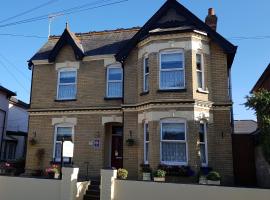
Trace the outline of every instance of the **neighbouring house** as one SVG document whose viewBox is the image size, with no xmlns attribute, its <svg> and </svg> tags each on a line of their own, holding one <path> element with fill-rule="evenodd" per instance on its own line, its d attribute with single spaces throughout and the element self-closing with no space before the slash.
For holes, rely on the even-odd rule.
<svg viewBox="0 0 270 200">
<path fill-rule="evenodd" d="M 252 134 L 256 132 L 258 128 L 257 122 L 253 120 L 235 120 L 234 123 L 234 134 L 243 134 L 247 135 Z"/>
<path fill-rule="evenodd" d="M 4 150 L 3 141 L 5 136 L 7 123 L 8 119 L 9 104 L 9 100 L 12 96 L 16 96 L 17 95 L 13 92 L 9 90 L 2 86 L 0 86 L 0 134 L 0 159 L 1 161 L 4 155 Z"/>
<path fill-rule="evenodd" d="M 17 94 L 1 86 L 0 87 L 0 93 L 1 97 L 0 108 L 0 115 L 1 137 L 0 143 L 1 149 L 1 161 L 8 161 L 21 159 L 25 159 L 26 151 L 26 147 L 28 127 L 28 114 L 27 110 L 29 105 L 15 98 L 16 95 Z"/>
<path fill-rule="evenodd" d="M 256 166 L 257 178 L 258 186 L 270 188 L 270 166 L 267 162 L 264 157 L 260 146 L 257 146 L 255 149 L 255 158 Z M 253 93 L 263 89 L 270 91 L 270 63 L 256 83 L 251 91 L 251 93 Z M 259 125 L 259 129 L 256 133 L 257 137 L 259 137 L 260 133 L 260 127 Z M 258 123 L 259 121 L 261 119 L 258 119 Z"/>
<path fill-rule="evenodd" d="M 11 97 L 9 100 L 9 106 L 7 124 L 6 131 L 6 135 L 3 141 L 4 152 L 3 157 L 4 160 L 12 160 L 25 159 L 26 153 L 27 138 L 28 132 L 28 112 L 29 104 L 15 98 L 16 97 Z"/>
<path fill-rule="evenodd" d="M 137 179 L 140 175 L 140 167 L 142 163 L 149 164 L 154 170 L 161 164 L 169 166 L 189 166 L 193 171 L 198 172 L 200 168 L 209 166 L 221 174 L 223 184 L 232 184 L 234 179 L 233 171 L 232 142 L 231 138 L 233 121 L 230 77 L 231 69 L 236 51 L 236 47 L 216 32 L 217 20 L 214 9 L 210 9 L 205 23 L 175 0 L 169 0 L 140 28 L 121 29 L 83 33 L 72 33 L 68 25 L 61 36 L 51 36 L 44 46 L 29 60 L 29 67 L 32 71 L 32 82 L 31 101 L 29 113 L 29 131 L 26 168 L 31 169 L 45 168 L 51 163 L 59 163 L 61 159 L 61 148 L 63 139 L 74 142 L 74 157 L 65 157 L 64 162 L 73 164 L 79 167 L 81 176 L 99 176 L 101 168 L 115 167 L 128 169 L 130 178 Z M 37 155 L 38 149 L 43 149 L 45 153 L 42 160 Z M 31 144 L 34 139 L 37 144 Z"/>
</svg>

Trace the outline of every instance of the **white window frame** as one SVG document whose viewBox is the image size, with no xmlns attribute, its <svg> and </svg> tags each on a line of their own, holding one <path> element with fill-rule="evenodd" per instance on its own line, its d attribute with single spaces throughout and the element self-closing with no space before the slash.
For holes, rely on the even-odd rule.
<svg viewBox="0 0 270 200">
<path fill-rule="evenodd" d="M 149 68 L 149 58 L 147 55 L 145 58 L 144 56 L 143 63 L 143 92 L 149 92 L 149 87 L 150 87 L 149 83 L 149 79 L 150 69 L 147 74 L 146 72 L 146 61 L 148 58 L 148 70 Z M 148 90 L 146 87 L 146 83 L 145 85 L 146 81 L 146 76 L 148 76 Z"/>
<path fill-rule="evenodd" d="M 119 64 L 115 64 L 117 65 L 111 65 L 107 67 L 106 72 L 107 76 L 106 81 L 106 97 L 109 98 L 122 98 L 123 96 L 123 69 L 121 65 Z M 121 83 L 122 91 L 120 96 L 109 96 L 109 83 Z M 114 68 L 117 69 L 121 69 L 121 80 L 111 80 L 110 82 L 109 77 L 109 70 Z"/>
<path fill-rule="evenodd" d="M 57 88 L 57 95 L 56 99 L 59 100 L 72 100 L 76 99 L 77 93 L 77 69 L 75 68 L 63 68 L 59 70 L 58 73 Z M 59 98 L 59 91 L 60 85 L 73 85 L 75 84 L 75 94 L 74 98 Z M 62 83 L 60 84 L 60 74 L 63 72 L 75 72 L 75 83 Z"/>
<path fill-rule="evenodd" d="M 161 90 L 165 90 L 184 89 L 186 88 L 185 75 L 185 54 L 183 49 L 170 49 L 168 50 L 162 50 L 159 54 L 159 89 Z M 183 71 L 183 79 L 184 83 L 183 87 L 166 87 L 162 88 L 161 85 L 161 75 L 162 71 Z M 162 55 L 173 54 L 175 53 L 181 53 L 183 56 L 183 68 L 166 69 L 162 69 L 161 66 L 162 61 L 161 59 Z"/>
<path fill-rule="evenodd" d="M 144 127 L 143 125 L 144 129 L 144 164 L 149 164 L 149 160 L 148 160 L 146 160 L 146 156 L 147 158 L 146 153 L 147 155 L 146 148 L 146 144 L 148 144 L 148 159 L 149 159 L 149 154 L 150 156 L 149 152 L 149 148 L 150 138 L 147 142 L 146 137 L 146 126 L 148 126 L 148 133 L 149 131 L 149 123 L 148 122 L 144 122 Z"/>
<path fill-rule="evenodd" d="M 75 129 L 73 124 L 65 123 L 61 124 L 56 124 L 54 130 L 54 139 L 53 154 L 53 161 L 57 162 L 61 162 L 61 159 L 60 161 L 56 160 L 55 152 L 56 148 L 56 143 L 58 142 L 57 139 L 57 129 L 60 128 L 72 128 L 72 140 L 74 144 L 74 129 Z M 65 159 L 64 162 L 66 162 Z"/>
<path fill-rule="evenodd" d="M 160 163 L 163 164 L 167 165 L 171 165 L 175 166 L 176 165 L 187 166 L 188 164 L 188 149 L 187 132 L 187 121 L 183 119 L 175 118 L 168 118 L 166 119 L 162 119 L 160 122 Z M 162 161 L 162 142 L 175 143 L 185 143 L 186 145 L 186 162 L 178 162 Z M 163 140 L 162 138 L 163 124 L 165 123 L 177 123 L 184 124 L 185 130 L 185 140 Z"/>
<path fill-rule="evenodd" d="M 200 142 L 200 139 L 199 142 L 199 148 L 200 150 L 200 145 L 203 144 L 204 144 L 205 148 L 205 158 L 206 162 L 204 163 L 201 162 L 201 166 L 203 167 L 207 167 L 208 165 L 208 151 L 207 136 L 207 123 L 205 122 L 200 122 L 200 126 L 202 123 L 204 127 L 204 142 Z M 201 151 L 200 153 L 200 158 L 201 156 Z"/>
<path fill-rule="evenodd" d="M 200 91 L 205 91 L 205 71 L 204 67 L 205 69 L 204 62 L 204 57 L 202 53 L 196 53 L 196 72 L 197 82 L 196 80 L 197 84 L 197 89 Z M 201 70 L 198 70 L 197 67 L 197 55 L 200 55 L 201 57 Z M 198 78 L 198 73 L 199 71 L 202 75 L 202 88 L 199 87 Z"/>
</svg>

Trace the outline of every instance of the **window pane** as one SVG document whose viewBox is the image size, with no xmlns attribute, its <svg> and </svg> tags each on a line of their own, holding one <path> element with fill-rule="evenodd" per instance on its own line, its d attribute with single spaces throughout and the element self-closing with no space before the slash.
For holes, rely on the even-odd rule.
<svg viewBox="0 0 270 200">
<path fill-rule="evenodd" d="M 149 143 L 146 143 L 145 146 L 145 161 L 148 161 L 149 155 Z"/>
<path fill-rule="evenodd" d="M 76 77 L 76 72 L 74 71 L 66 71 L 64 72 L 60 72 L 60 83 L 75 83 Z"/>
<path fill-rule="evenodd" d="M 162 142 L 162 161 L 169 162 L 185 162 L 187 161 L 186 154 L 186 144 L 184 143 L 172 143 Z"/>
<path fill-rule="evenodd" d="M 112 82 L 110 83 L 109 81 L 108 86 L 108 97 L 122 97 L 122 82 Z"/>
<path fill-rule="evenodd" d="M 74 84 L 75 85 L 71 84 L 73 85 L 59 85 L 58 95 L 58 99 L 75 99 L 76 97 L 76 85 Z"/>
<path fill-rule="evenodd" d="M 109 68 L 109 79 L 110 81 L 115 80 L 122 80 L 122 69 L 120 68 Z"/>
<path fill-rule="evenodd" d="M 200 140 L 200 142 L 205 142 L 205 135 L 204 124 L 200 124 L 199 134 Z"/>
<path fill-rule="evenodd" d="M 149 125 L 147 124 L 145 124 L 145 140 L 148 141 L 149 141 Z"/>
<path fill-rule="evenodd" d="M 200 144 L 200 157 L 201 163 L 206 163 L 206 157 L 205 144 Z"/>
<path fill-rule="evenodd" d="M 144 69 L 145 71 L 144 72 L 145 74 L 149 73 L 149 58 L 145 58 L 144 63 L 145 61 L 144 65 L 145 63 Z"/>
<path fill-rule="evenodd" d="M 179 71 L 161 71 L 161 75 L 160 79 L 161 83 L 160 84 L 161 88 L 179 88 L 184 87 L 184 74 L 182 70 L 177 70 Z"/>
<path fill-rule="evenodd" d="M 145 77 L 144 82 L 145 80 L 144 87 L 144 91 L 149 91 L 149 74 L 145 75 Z"/>
<path fill-rule="evenodd" d="M 161 69 L 168 69 L 179 68 L 183 68 L 183 54 L 181 53 L 174 53 L 170 54 L 161 54 Z"/>
<path fill-rule="evenodd" d="M 57 141 L 61 141 L 63 137 L 65 140 L 65 141 L 68 140 L 72 140 L 72 128 L 70 127 L 57 127 Z"/>
<path fill-rule="evenodd" d="M 55 147 L 55 159 L 56 161 L 60 161 L 61 159 L 61 153 L 62 143 L 60 142 L 56 142 Z"/>
<path fill-rule="evenodd" d="M 162 139 L 165 140 L 185 140 L 185 125 L 182 123 L 162 123 Z"/>
<path fill-rule="evenodd" d="M 201 72 L 202 68 L 202 58 L 201 54 L 196 54 L 196 58 L 197 70 L 200 70 Z"/>
<path fill-rule="evenodd" d="M 202 88 L 203 87 L 202 78 L 202 72 L 201 71 L 197 71 L 197 80 L 198 88 Z"/>
</svg>

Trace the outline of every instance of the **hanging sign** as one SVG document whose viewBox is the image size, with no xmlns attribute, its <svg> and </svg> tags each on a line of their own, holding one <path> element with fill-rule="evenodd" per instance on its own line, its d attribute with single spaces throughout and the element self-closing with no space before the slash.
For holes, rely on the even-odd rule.
<svg viewBox="0 0 270 200">
<path fill-rule="evenodd" d="M 73 157 L 74 145 L 71 141 L 64 141 L 63 146 L 63 157 Z"/>
</svg>

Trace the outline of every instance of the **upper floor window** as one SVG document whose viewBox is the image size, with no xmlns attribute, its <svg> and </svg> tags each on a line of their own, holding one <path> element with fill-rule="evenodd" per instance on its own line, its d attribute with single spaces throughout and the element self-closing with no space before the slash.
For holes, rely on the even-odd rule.
<svg viewBox="0 0 270 200">
<path fill-rule="evenodd" d="M 200 89 L 204 90 L 205 89 L 204 82 L 204 70 L 203 59 L 202 54 L 196 54 L 196 64 L 197 80 L 197 88 Z"/>
<path fill-rule="evenodd" d="M 186 129 L 186 121 L 185 121 L 178 119 L 167 119 L 161 121 L 161 163 L 172 165 L 186 165 L 187 163 L 187 150 Z"/>
<path fill-rule="evenodd" d="M 77 75 L 77 71 L 73 69 L 66 69 L 64 70 L 60 70 L 58 73 L 58 82 L 57 95 L 57 99 L 60 100 L 65 100 L 76 99 L 76 89 Z"/>
<path fill-rule="evenodd" d="M 123 83 L 122 85 L 123 79 L 122 69 L 121 66 L 111 66 L 107 68 L 107 97 L 113 98 L 117 98 L 122 97 L 122 91 Z"/>
<path fill-rule="evenodd" d="M 176 50 L 172 51 L 164 51 L 160 53 L 160 89 L 181 89 L 185 88 L 185 82 L 184 61 L 184 54 L 182 50 Z"/>
<path fill-rule="evenodd" d="M 143 72 L 144 80 L 143 91 L 146 92 L 150 91 L 149 90 L 149 58 L 147 57 L 148 58 L 144 58 L 144 74 Z"/>
<path fill-rule="evenodd" d="M 62 149 L 62 142 L 65 141 L 69 141 L 74 142 L 74 126 L 69 124 L 58 124 L 60 125 L 56 125 L 55 130 L 55 134 L 54 151 L 54 160 L 55 162 L 59 162 L 61 161 Z M 70 162 L 72 158 L 65 157 L 63 158 L 64 162 Z"/>
<path fill-rule="evenodd" d="M 203 166 L 207 166 L 208 164 L 207 147 L 207 133 L 206 129 L 207 131 L 206 123 L 200 123 L 199 134 L 199 141 L 200 151 L 200 155 L 201 165 Z"/>
</svg>

